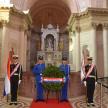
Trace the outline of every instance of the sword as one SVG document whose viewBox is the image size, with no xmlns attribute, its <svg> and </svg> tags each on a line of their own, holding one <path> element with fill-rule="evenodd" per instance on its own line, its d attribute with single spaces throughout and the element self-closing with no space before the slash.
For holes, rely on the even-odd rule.
<svg viewBox="0 0 108 108">
<path fill-rule="evenodd" d="M 70 83 L 69 72 L 69 65 L 68 67 L 68 73 L 69 85 L 69 89 L 70 87 Z"/>
<path fill-rule="evenodd" d="M 69 79 L 69 89 L 70 87 L 70 77 Z"/>
</svg>

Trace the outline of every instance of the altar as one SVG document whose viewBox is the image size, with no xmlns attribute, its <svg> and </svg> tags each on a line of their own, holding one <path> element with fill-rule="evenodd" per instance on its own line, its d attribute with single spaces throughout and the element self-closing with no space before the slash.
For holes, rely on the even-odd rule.
<svg viewBox="0 0 108 108">
<path fill-rule="evenodd" d="M 60 66 L 62 63 L 61 58 L 62 60 L 62 53 L 63 45 L 63 41 L 59 39 L 59 28 L 58 24 L 56 29 L 55 29 L 52 24 L 48 24 L 47 28 L 43 28 L 43 24 L 41 30 L 42 33 L 41 36 L 40 44 L 41 42 L 41 49 L 37 51 L 37 60 L 39 56 L 43 56 L 44 58 L 43 62 L 44 62 L 46 66 L 53 65 Z"/>
</svg>

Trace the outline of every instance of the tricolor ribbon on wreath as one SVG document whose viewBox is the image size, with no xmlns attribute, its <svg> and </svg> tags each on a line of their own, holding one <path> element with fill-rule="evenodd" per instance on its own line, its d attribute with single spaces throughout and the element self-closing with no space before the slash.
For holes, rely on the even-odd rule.
<svg viewBox="0 0 108 108">
<path fill-rule="evenodd" d="M 60 78 L 51 78 L 45 77 L 41 77 L 40 83 L 46 82 L 47 83 L 65 83 L 66 81 L 66 77 Z"/>
</svg>

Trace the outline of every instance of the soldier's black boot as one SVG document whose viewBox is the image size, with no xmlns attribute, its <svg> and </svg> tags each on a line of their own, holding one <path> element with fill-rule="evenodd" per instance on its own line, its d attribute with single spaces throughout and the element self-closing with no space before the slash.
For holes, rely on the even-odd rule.
<svg viewBox="0 0 108 108">
<path fill-rule="evenodd" d="M 91 106 L 95 107 L 95 104 L 93 103 L 91 103 Z"/>
<path fill-rule="evenodd" d="M 13 105 L 15 103 L 12 102 L 10 103 L 9 104 L 9 105 Z"/>
<path fill-rule="evenodd" d="M 90 107 L 90 104 L 88 102 L 87 107 Z"/>
<path fill-rule="evenodd" d="M 68 102 L 70 101 L 66 100 L 64 101 Z"/>
<path fill-rule="evenodd" d="M 65 101 L 63 100 L 59 101 L 61 102 Z"/>
<path fill-rule="evenodd" d="M 16 105 L 17 105 L 17 103 L 13 103 Z"/>
<path fill-rule="evenodd" d="M 34 102 L 37 102 L 41 100 L 38 99 Z"/>
<path fill-rule="evenodd" d="M 41 99 L 40 100 L 40 101 L 45 102 L 45 100 Z"/>
</svg>

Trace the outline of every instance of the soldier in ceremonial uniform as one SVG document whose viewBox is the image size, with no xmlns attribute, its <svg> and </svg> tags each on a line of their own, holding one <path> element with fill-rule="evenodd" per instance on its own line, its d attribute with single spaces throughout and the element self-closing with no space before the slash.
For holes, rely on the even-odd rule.
<svg viewBox="0 0 108 108">
<path fill-rule="evenodd" d="M 66 80 L 65 84 L 62 89 L 62 98 L 60 102 L 67 101 L 65 102 L 70 102 L 67 100 L 67 96 L 68 82 L 68 78 L 70 74 L 70 67 L 71 66 L 67 65 L 67 57 L 63 57 L 62 60 L 63 65 L 60 66 L 61 69 L 65 71 L 66 76 Z"/>
<path fill-rule="evenodd" d="M 86 78 L 84 80 L 84 85 L 86 86 L 87 83 L 87 98 L 88 102 L 87 105 L 88 107 L 93 106 L 95 107 L 95 105 L 93 101 L 93 97 L 95 88 L 95 86 L 97 83 L 97 71 L 96 66 L 92 64 L 92 57 L 87 57 L 88 61 L 88 65 L 85 66 Z"/>
<path fill-rule="evenodd" d="M 43 86 L 39 81 L 41 80 L 42 72 L 45 68 L 45 64 L 43 64 L 43 56 L 39 56 L 38 60 L 39 58 L 39 64 L 36 64 L 33 70 L 33 74 L 36 75 L 36 79 L 37 91 L 37 100 L 35 102 L 41 101 L 45 102 L 45 100 L 43 100 L 43 95 L 42 97 L 43 90 Z"/>
<path fill-rule="evenodd" d="M 11 82 L 11 102 L 8 106 L 8 107 L 12 107 L 16 105 L 17 105 L 17 100 L 18 96 L 17 98 L 18 92 L 18 86 L 21 82 L 22 78 L 22 68 L 21 64 L 18 63 L 18 60 L 19 56 L 17 55 L 13 55 L 13 64 L 11 64 L 10 68 L 11 80 L 10 78 Z"/>
</svg>

